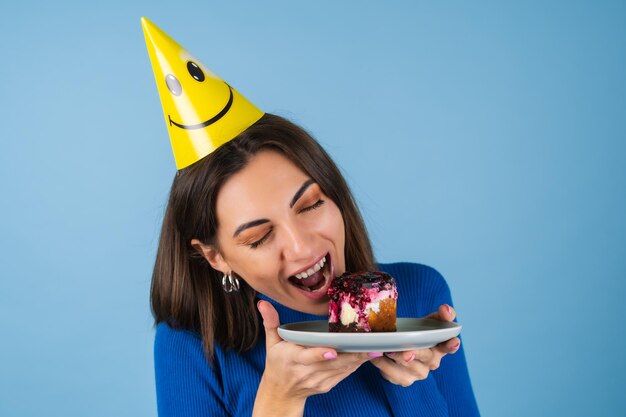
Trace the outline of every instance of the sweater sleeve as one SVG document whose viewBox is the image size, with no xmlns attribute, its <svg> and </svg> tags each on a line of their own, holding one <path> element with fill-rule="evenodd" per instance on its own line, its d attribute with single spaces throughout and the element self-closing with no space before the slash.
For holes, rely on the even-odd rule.
<svg viewBox="0 0 626 417">
<path fill-rule="evenodd" d="M 221 399 L 223 390 L 217 360 L 210 366 L 205 358 L 201 341 L 198 335 L 185 330 L 179 330 L 171 328 L 164 322 L 157 325 L 154 349 L 155 375 L 158 415 L 162 417 L 176 417 L 225 416 L 229 415 Z"/>
<path fill-rule="evenodd" d="M 448 403 L 450 416 L 456 416 L 471 417 L 480 415 L 471 384 L 467 364 L 465 359 L 463 343 L 460 348 L 455 354 L 448 354 L 442 360 L 439 368 L 431 373 L 435 379 L 439 390 Z M 449 287 L 445 280 L 439 272 L 432 268 L 427 267 L 426 273 L 434 288 L 432 301 L 430 307 L 430 312 L 436 312 L 440 305 L 445 304 L 453 305 L 451 294 Z"/>
</svg>

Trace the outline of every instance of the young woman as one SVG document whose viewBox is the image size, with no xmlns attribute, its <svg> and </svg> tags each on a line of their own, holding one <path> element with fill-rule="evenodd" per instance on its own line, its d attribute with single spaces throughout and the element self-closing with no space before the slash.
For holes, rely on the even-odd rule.
<svg viewBox="0 0 626 417">
<path fill-rule="evenodd" d="M 429 349 L 402 352 L 338 353 L 333 348 L 303 347 L 282 340 L 276 331 L 280 321 L 287 322 L 324 319 L 329 305 L 326 291 L 332 279 L 346 271 L 384 270 L 396 278 L 399 293 L 398 317 L 427 317 L 449 321 L 455 318 L 450 292 L 442 276 L 430 267 L 410 263 L 376 264 L 364 224 L 343 176 L 328 155 L 308 133 L 285 119 L 267 113 L 247 129 L 194 164 L 179 170 L 173 182 L 162 228 L 152 282 L 151 301 L 157 327 L 155 346 L 156 384 L 159 416 L 432 416 L 477 416 L 478 412 L 459 338 L 454 338 Z M 301 280 L 294 276 L 306 270 L 310 276 Z"/>
</svg>

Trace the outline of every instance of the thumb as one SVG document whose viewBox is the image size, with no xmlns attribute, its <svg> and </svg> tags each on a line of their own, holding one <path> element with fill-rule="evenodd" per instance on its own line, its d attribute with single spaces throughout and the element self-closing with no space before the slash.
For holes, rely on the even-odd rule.
<svg viewBox="0 0 626 417">
<path fill-rule="evenodd" d="M 280 324 L 278 314 L 275 308 L 269 302 L 261 300 L 257 303 L 257 307 L 263 319 L 263 324 L 265 329 L 266 339 L 266 346 L 268 350 L 275 345 L 283 341 L 278 334 L 277 329 Z"/>
<path fill-rule="evenodd" d="M 423 318 L 429 319 L 433 319 L 443 321 L 453 321 L 456 317 L 456 313 L 455 309 L 448 304 L 444 304 L 438 307 L 438 311 L 430 314 Z"/>
</svg>

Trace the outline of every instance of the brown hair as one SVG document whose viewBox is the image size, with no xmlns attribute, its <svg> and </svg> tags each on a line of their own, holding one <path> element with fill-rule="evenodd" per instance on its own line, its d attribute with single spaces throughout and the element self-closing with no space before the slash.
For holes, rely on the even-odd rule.
<svg viewBox="0 0 626 417">
<path fill-rule="evenodd" d="M 204 243 L 219 247 L 216 237 L 218 225 L 215 209 L 217 197 L 221 187 L 232 175 L 241 170 L 256 153 L 264 149 L 272 149 L 282 153 L 319 184 L 320 188 L 338 207 L 343 216 L 345 227 L 345 248 L 346 270 L 351 271 L 375 269 L 371 246 L 364 223 L 345 180 L 327 153 L 305 130 L 281 117 L 266 113 L 259 121 L 203 159 L 177 172 L 172 185 L 163 222 L 151 284 L 151 305 L 156 324 L 166 322 L 173 327 L 197 331 L 201 336 L 206 356 L 212 359 L 215 342 L 225 349 L 234 349 L 241 352 L 251 349 L 256 343 L 261 330 L 256 309 L 256 292 L 243 281 L 239 292 L 226 293 L 221 286 L 222 276 L 190 244 L 194 237 Z"/>
</svg>

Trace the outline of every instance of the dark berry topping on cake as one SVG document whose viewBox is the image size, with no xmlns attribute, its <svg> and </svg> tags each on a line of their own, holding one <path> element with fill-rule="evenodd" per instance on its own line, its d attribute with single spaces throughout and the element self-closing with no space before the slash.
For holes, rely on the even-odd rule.
<svg viewBox="0 0 626 417">
<path fill-rule="evenodd" d="M 329 289 L 327 294 L 332 300 L 337 301 L 340 293 L 348 293 L 356 297 L 362 296 L 366 292 L 365 289 L 370 288 L 377 287 L 379 291 L 388 290 L 392 288 L 395 284 L 394 278 L 390 275 L 384 272 L 377 271 L 375 272 L 363 272 L 351 273 L 347 272 L 336 278 Z"/>
</svg>

